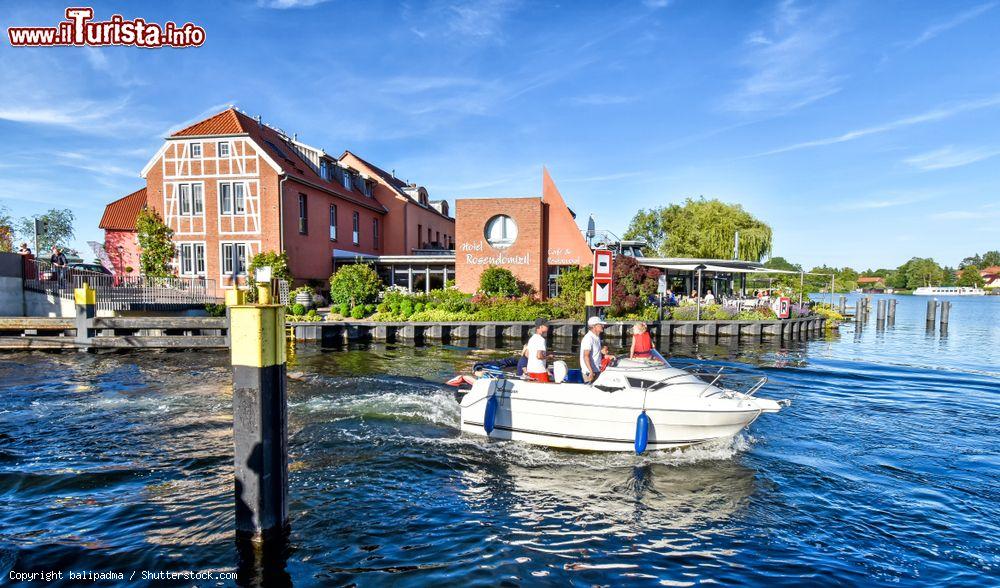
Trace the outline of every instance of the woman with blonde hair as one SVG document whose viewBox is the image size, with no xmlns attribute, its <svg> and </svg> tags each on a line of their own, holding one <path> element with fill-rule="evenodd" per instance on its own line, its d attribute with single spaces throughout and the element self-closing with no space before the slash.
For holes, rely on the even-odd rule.
<svg viewBox="0 0 1000 588">
<path fill-rule="evenodd" d="M 630 352 L 630 358 L 637 359 L 648 359 L 652 358 L 652 344 L 647 325 L 643 322 L 639 322 L 632 328 L 633 335 Z"/>
</svg>

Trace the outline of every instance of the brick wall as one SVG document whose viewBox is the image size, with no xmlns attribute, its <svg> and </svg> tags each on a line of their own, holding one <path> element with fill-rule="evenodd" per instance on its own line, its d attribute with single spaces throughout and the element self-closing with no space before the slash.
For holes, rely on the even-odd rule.
<svg viewBox="0 0 1000 588">
<path fill-rule="evenodd" d="M 483 270 L 492 265 L 509 269 L 519 279 L 531 285 L 538 293 L 544 293 L 546 239 L 544 203 L 538 198 L 491 198 L 487 199 L 460 199 L 456 201 L 455 213 L 456 219 L 456 282 L 459 289 L 466 292 L 474 292 L 478 289 L 480 276 Z M 517 225 L 517 237 L 511 246 L 503 249 L 496 249 L 489 244 L 484 233 L 488 221 L 499 214 L 510 216 Z M 492 262 L 490 258 L 503 258 Z"/>
</svg>

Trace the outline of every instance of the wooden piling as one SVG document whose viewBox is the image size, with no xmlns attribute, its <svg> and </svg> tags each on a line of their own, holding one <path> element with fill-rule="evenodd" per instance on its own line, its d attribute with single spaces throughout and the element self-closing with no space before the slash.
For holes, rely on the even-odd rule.
<svg viewBox="0 0 1000 588">
<path fill-rule="evenodd" d="M 926 322 L 932 324 L 935 322 L 937 306 L 937 301 L 933 299 L 927 301 Z"/>
<path fill-rule="evenodd" d="M 876 317 L 878 323 L 884 323 L 886 316 L 886 299 L 879 299 L 877 302 L 877 313 Z"/>
<path fill-rule="evenodd" d="M 855 307 L 855 322 L 861 325 L 864 321 L 864 303 L 863 299 L 859 298 L 856 302 Z"/>
<path fill-rule="evenodd" d="M 288 527 L 287 410 L 284 306 L 273 305 L 238 305 L 230 307 L 231 355 L 233 386 L 233 430 L 235 454 L 235 504 L 237 537 L 259 542 L 283 536 Z"/>
<path fill-rule="evenodd" d="M 942 301 L 941 303 L 940 324 L 943 330 L 948 325 L 950 312 L 951 302 L 949 301 Z"/>
</svg>

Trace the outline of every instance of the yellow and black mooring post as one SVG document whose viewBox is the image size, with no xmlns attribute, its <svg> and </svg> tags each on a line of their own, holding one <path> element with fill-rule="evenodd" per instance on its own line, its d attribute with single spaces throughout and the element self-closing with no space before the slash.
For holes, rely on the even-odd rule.
<svg viewBox="0 0 1000 588">
<path fill-rule="evenodd" d="M 75 310 L 76 318 L 75 322 L 76 332 L 75 342 L 88 349 L 94 334 L 94 320 L 96 316 L 96 291 L 85 282 L 81 287 L 74 290 Z"/>
<path fill-rule="evenodd" d="M 233 407 L 234 425 L 236 526 L 238 537 L 259 541 L 280 537 L 287 529 L 288 520 L 287 507 L 288 482 L 287 453 L 287 411 L 284 306 L 272 304 L 237 304 L 229 308 L 230 320 L 229 324 L 233 385 Z M 270 300 L 269 295 L 257 298 Z"/>
</svg>

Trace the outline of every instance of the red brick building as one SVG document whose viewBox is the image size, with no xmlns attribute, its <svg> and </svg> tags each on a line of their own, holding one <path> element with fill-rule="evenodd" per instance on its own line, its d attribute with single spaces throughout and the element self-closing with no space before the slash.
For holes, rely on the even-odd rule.
<svg viewBox="0 0 1000 588">
<path fill-rule="evenodd" d="M 173 231 L 177 254 L 174 266 L 177 275 L 211 279 L 222 289 L 231 287 L 235 275 L 241 282 L 252 255 L 267 251 L 286 251 L 290 270 L 298 281 L 325 281 L 334 269 L 336 260 L 389 255 L 408 255 L 426 243 L 416 236 L 427 231 L 440 242 L 454 236 L 454 221 L 448 215 L 446 204 L 419 200 L 421 192 L 417 189 L 414 203 L 400 200 L 410 194 L 379 169 L 346 151 L 342 161 L 239 111 L 230 108 L 172 134 L 142 170 L 141 176 L 146 180 L 145 204 L 158 212 Z M 127 230 L 124 222 L 106 230 L 106 248 L 112 259 Z M 104 215 L 117 218 L 120 200 L 109 205 Z"/>
<path fill-rule="evenodd" d="M 565 202 L 547 171 L 543 170 L 541 197 L 513 198 L 456 199 L 456 220 L 455 269 L 457 288 L 471 293 L 477 289 L 482 271 L 491 266 L 507 268 L 520 280 L 530 285 L 543 297 L 554 295 L 556 278 L 565 268 L 592 264 L 592 252 L 582 233 L 576 224 L 574 215 Z"/>
<path fill-rule="evenodd" d="M 136 219 L 139 213 L 147 204 L 145 187 L 134 192 L 108 204 L 99 224 L 99 228 L 105 230 L 105 240 L 104 247 L 112 264 L 114 273 L 118 275 L 139 275 L 139 255 L 140 251 L 136 235 Z"/>
</svg>

